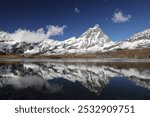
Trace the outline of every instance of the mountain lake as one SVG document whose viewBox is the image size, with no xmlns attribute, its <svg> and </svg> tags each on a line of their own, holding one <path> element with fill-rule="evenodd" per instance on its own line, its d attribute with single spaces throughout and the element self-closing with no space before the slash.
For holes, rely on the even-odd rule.
<svg viewBox="0 0 150 117">
<path fill-rule="evenodd" d="M 15 100 L 17 99 L 22 100 L 150 100 L 150 59 L 27 59 L 21 58 L 23 59 L 0 59 L 0 100 Z"/>
</svg>

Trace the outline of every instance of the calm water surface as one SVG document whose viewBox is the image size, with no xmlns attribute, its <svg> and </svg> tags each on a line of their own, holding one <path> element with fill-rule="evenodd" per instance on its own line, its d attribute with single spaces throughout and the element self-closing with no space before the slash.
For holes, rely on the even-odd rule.
<svg viewBox="0 0 150 117">
<path fill-rule="evenodd" d="M 150 99 L 150 63 L 137 63 L 131 62 L 133 63 L 124 62 L 126 63 L 118 62 L 105 63 L 97 62 L 55 62 L 29 62 L 31 61 L 25 62 L 22 61 L 12 62 L 13 61 L 5 62 L 0 61 L 0 99 L 48 99 L 46 100 L 57 99 L 88 99 L 96 100 L 105 99 L 129 99 L 133 100 L 138 99 Z"/>
</svg>

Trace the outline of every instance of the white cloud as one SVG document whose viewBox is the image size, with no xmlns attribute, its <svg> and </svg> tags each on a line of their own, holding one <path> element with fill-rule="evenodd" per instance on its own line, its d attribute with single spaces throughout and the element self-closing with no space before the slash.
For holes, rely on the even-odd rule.
<svg viewBox="0 0 150 117">
<path fill-rule="evenodd" d="M 75 13 L 79 14 L 80 12 L 79 8 L 76 7 L 74 10 Z"/>
<path fill-rule="evenodd" d="M 1 39 L 20 41 L 33 42 L 37 42 L 41 41 L 45 39 L 48 39 L 53 36 L 59 35 L 63 35 L 64 31 L 64 30 L 66 27 L 65 25 L 61 27 L 57 26 L 49 25 L 51 26 L 47 26 L 46 28 L 46 32 L 44 29 L 45 28 L 41 28 L 35 31 L 28 30 L 24 29 L 19 29 L 17 30 L 13 33 L 8 33 L 1 31 L 0 34 L 0 39 L 3 40 Z M 3 36 L 4 35 L 6 36 Z"/>
<path fill-rule="evenodd" d="M 47 34 L 47 36 L 52 36 L 59 35 L 63 35 L 64 31 L 64 29 L 68 26 L 65 25 L 61 27 L 57 26 L 55 26 L 49 25 L 51 26 L 47 26 L 47 31 L 48 29 Z"/>
<path fill-rule="evenodd" d="M 115 10 L 112 20 L 114 23 L 124 23 L 130 20 L 132 16 L 130 14 L 128 15 L 124 15 L 122 11 L 118 10 L 116 12 Z"/>
</svg>

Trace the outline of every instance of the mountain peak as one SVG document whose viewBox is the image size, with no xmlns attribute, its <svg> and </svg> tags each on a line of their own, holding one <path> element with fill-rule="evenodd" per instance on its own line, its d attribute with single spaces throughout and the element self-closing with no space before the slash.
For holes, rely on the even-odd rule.
<svg viewBox="0 0 150 117">
<path fill-rule="evenodd" d="M 97 44 L 101 46 L 103 46 L 105 43 L 110 42 L 110 38 L 102 31 L 98 24 L 97 23 L 94 27 L 90 28 L 83 33 L 80 37 L 80 39 L 82 39 L 86 41 L 87 46 L 93 45 L 97 45 Z"/>
<path fill-rule="evenodd" d="M 93 27 L 98 28 L 99 28 L 99 24 L 97 24 Z"/>
<path fill-rule="evenodd" d="M 146 40 L 150 40 L 150 29 L 147 29 L 143 31 L 135 34 L 128 39 L 128 41 L 133 42 L 133 41 Z"/>
<path fill-rule="evenodd" d="M 81 38 L 86 37 L 84 38 L 89 38 L 94 35 L 95 35 L 100 32 L 101 32 L 101 30 L 98 24 L 97 24 L 93 27 L 88 29 L 80 36 Z"/>
</svg>

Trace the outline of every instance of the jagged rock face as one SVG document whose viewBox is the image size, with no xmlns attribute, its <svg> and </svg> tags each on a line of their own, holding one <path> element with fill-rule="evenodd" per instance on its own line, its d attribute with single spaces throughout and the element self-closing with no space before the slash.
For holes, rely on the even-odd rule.
<svg viewBox="0 0 150 117">
<path fill-rule="evenodd" d="M 150 48 L 150 29 L 148 29 L 142 32 L 135 34 L 128 39 L 128 40 L 120 42 L 114 42 L 100 29 L 99 25 L 95 25 L 94 27 L 90 28 L 86 31 L 78 38 L 73 37 L 69 39 L 62 41 L 58 41 L 47 39 L 44 40 L 40 42 L 21 42 L 19 41 L 11 40 L 11 36 L 8 34 L 10 33 L 0 32 L 0 54 L 17 54 L 30 55 L 35 54 L 50 55 L 55 54 L 53 55 L 66 54 L 92 54 L 98 52 L 105 52 L 117 50 L 129 49 L 135 49 Z"/>
<path fill-rule="evenodd" d="M 96 45 L 99 45 L 101 47 L 105 45 L 103 44 L 110 42 L 110 38 L 105 34 L 104 33 L 100 28 L 98 24 L 96 25 L 92 28 L 90 28 L 79 37 L 79 39 L 83 40 L 84 42 L 81 47 L 85 47 L 83 46 L 88 47 Z"/>
<path fill-rule="evenodd" d="M 65 51 L 63 52 L 66 53 L 73 53 L 77 54 L 84 53 L 94 53 L 101 50 L 101 49 L 105 47 L 104 46 L 105 44 L 109 44 L 110 42 L 110 38 L 105 34 L 104 33 L 100 28 L 99 25 L 96 25 L 92 28 L 90 28 L 86 31 L 78 38 L 76 39 L 77 38 L 72 38 L 64 41 L 63 43 L 62 41 L 62 46 L 61 50 Z"/>
<path fill-rule="evenodd" d="M 142 32 L 137 33 L 130 37 L 127 41 L 132 42 L 142 40 L 150 40 L 150 29 L 148 29 Z"/>
<path fill-rule="evenodd" d="M 43 40 L 42 42 L 36 43 L 19 42 L 11 41 L 9 39 L 9 35 L 3 32 L 0 33 L 1 40 L 2 39 L 3 39 L 0 43 L 0 45 L 3 45 L 0 48 L 0 52 L 2 53 L 6 53 L 23 54 L 59 54 L 76 53 L 93 53 L 97 51 L 99 51 L 99 47 L 103 47 L 104 45 L 105 44 L 110 42 L 110 38 L 100 29 L 99 25 L 96 25 L 92 28 L 90 28 L 85 32 L 78 38 L 71 38 L 67 40 L 60 42 L 61 41 L 47 40 Z"/>
<path fill-rule="evenodd" d="M 2 52 L 20 54 L 57 54 L 74 53 L 86 53 L 90 52 L 91 53 L 97 51 L 99 47 L 103 47 L 104 45 L 105 44 L 110 42 L 110 38 L 105 34 L 104 33 L 99 27 L 99 25 L 96 25 L 92 28 L 90 28 L 85 32 L 78 38 L 71 38 L 67 40 L 60 42 L 61 41 L 48 40 L 44 40 L 40 42 L 36 43 L 21 42 L 17 42 L 13 41 L 14 42 L 9 41 L 9 43 L 5 41 L 9 39 L 9 35 L 8 37 L 7 34 L 2 33 L 0 36 L 1 38 L 5 38 L 6 39 L 2 39 L 4 40 L 0 42 L 0 45 L 2 45 L 6 44 L 6 46 L 2 46 L 1 46 L 0 50 L 1 54 Z M 9 44 L 9 47 L 6 47 L 8 46 Z M 94 50 L 96 51 L 93 51 Z"/>
<path fill-rule="evenodd" d="M 33 43 L 21 42 L 17 42 L 16 44 L 12 45 L 12 49 L 9 51 L 12 51 L 12 53 L 23 54 L 24 54 L 24 52 L 28 50 L 32 50 L 34 47 L 35 45 L 36 47 L 37 43 Z"/>
<path fill-rule="evenodd" d="M 20 42 L 15 42 L 11 40 L 8 40 L 4 41 L 6 40 L 1 40 L 0 43 L 0 52 L 5 54 L 9 53 L 20 54 L 24 54 L 24 52 L 28 50 L 32 50 L 37 44 L 38 43 L 34 43 Z"/>
<path fill-rule="evenodd" d="M 137 33 L 130 37 L 128 37 L 130 38 L 126 40 L 122 42 L 120 42 L 116 47 L 115 45 L 112 49 L 111 47 L 111 50 L 117 50 L 130 49 L 128 50 L 139 49 L 150 48 L 150 29 L 148 29 L 142 32 Z"/>
</svg>

